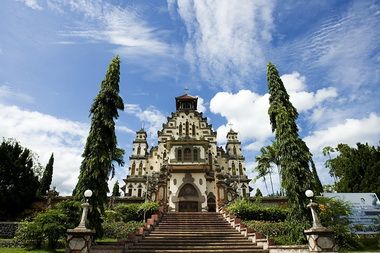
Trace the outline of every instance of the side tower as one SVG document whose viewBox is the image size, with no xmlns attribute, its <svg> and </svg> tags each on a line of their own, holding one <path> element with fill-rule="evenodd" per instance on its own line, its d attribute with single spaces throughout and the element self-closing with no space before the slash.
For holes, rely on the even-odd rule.
<svg viewBox="0 0 380 253">
<path fill-rule="evenodd" d="M 238 138 L 238 133 L 231 129 L 227 134 L 226 153 L 227 151 L 227 165 L 229 172 L 230 180 L 232 181 L 232 185 L 236 186 L 237 193 L 239 196 L 248 197 L 250 192 L 249 185 L 250 179 L 246 176 L 245 159 L 242 153 L 241 147 L 241 143 Z"/>
<path fill-rule="evenodd" d="M 146 190 L 146 186 L 145 184 L 146 180 L 145 175 L 146 173 L 148 153 L 147 151 L 148 147 L 147 138 L 147 134 L 144 129 L 140 129 L 136 134 L 135 140 L 133 142 L 132 154 L 129 158 L 129 171 L 130 173 L 124 181 L 126 184 L 127 188 L 124 189 L 126 196 L 131 197 L 143 197 Z"/>
</svg>

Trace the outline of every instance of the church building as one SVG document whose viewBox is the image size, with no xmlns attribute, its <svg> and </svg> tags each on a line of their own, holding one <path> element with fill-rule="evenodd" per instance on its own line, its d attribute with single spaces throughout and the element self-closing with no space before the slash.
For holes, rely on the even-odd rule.
<svg viewBox="0 0 380 253">
<path fill-rule="evenodd" d="M 202 113 L 197 111 L 197 97 L 185 94 L 175 98 L 176 106 L 176 111 L 171 114 L 158 133 L 158 145 L 149 148 L 147 141 L 147 132 L 143 129 L 139 130 L 133 143 L 133 149 L 129 161 L 129 174 L 124 180 L 125 184 L 122 188 L 126 197 L 133 198 L 142 198 L 146 200 L 156 201 L 168 206 L 169 211 L 196 211 L 200 212 L 209 211 L 215 211 L 217 207 L 223 205 L 239 196 L 248 197 L 251 190 L 249 186 L 250 179 L 246 175 L 245 159 L 241 150 L 241 143 L 238 138 L 238 133 L 231 129 L 227 134 L 227 143 L 225 148 L 217 146 L 217 134 Z"/>
</svg>

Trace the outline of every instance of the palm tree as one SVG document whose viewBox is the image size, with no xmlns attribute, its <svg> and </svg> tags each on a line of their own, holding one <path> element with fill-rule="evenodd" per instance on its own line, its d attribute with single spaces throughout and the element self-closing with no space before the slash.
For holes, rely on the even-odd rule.
<svg viewBox="0 0 380 253">
<path fill-rule="evenodd" d="M 280 157 L 278 145 L 276 141 L 273 141 L 272 144 L 265 147 L 264 148 L 266 151 L 266 156 L 267 156 L 270 163 L 271 164 L 276 166 L 278 172 L 280 189 L 280 195 L 283 195 L 282 181 L 281 168 L 280 161 Z"/>
<path fill-rule="evenodd" d="M 255 167 L 255 171 L 259 173 L 258 174 L 256 178 L 257 179 L 262 177 L 264 179 L 265 185 L 266 183 L 265 176 L 269 174 L 272 191 L 272 195 L 274 195 L 274 190 L 273 185 L 271 173 L 272 175 L 272 173 L 270 161 L 268 158 L 267 153 L 265 147 L 261 148 L 261 150 L 262 154 L 257 156 L 256 159 L 256 160 L 258 163 L 259 164 Z M 267 192 L 269 192 L 268 189 Z"/>
<path fill-rule="evenodd" d="M 269 194 L 268 186 L 266 180 L 266 175 L 268 175 L 268 171 L 267 167 L 262 164 L 264 163 L 259 163 L 254 169 L 258 174 L 255 178 L 255 182 L 258 179 L 263 178 L 263 182 L 264 182 L 267 193 Z M 256 159 L 257 161 L 257 158 Z"/>
</svg>

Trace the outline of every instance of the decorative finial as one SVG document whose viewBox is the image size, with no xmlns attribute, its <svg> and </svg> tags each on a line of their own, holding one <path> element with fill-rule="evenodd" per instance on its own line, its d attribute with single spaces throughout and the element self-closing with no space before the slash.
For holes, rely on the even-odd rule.
<svg viewBox="0 0 380 253">
<path fill-rule="evenodd" d="M 188 94 L 189 92 L 189 88 L 186 86 L 184 89 L 185 94 Z"/>
<path fill-rule="evenodd" d="M 232 122 L 228 123 L 228 124 L 230 128 L 231 131 L 232 129 L 233 123 Z"/>
</svg>

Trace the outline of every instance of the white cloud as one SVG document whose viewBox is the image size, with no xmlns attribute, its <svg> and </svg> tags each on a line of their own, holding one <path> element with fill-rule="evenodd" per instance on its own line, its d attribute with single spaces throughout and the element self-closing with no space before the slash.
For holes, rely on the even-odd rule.
<svg viewBox="0 0 380 253">
<path fill-rule="evenodd" d="M 34 10 L 41 10 L 43 9 L 39 4 L 37 0 L 18 0 L 18 1 L 23 3 L 28 7 Z"/>
<path fill-rule="evenodd" d="M 326 100 L 333 98 L 338 96 L 336 89 L 333 87 L 319 89 L 316 93 L 312 92 L 307 92 L 306 89 L 307 89 L 306 78 L 298 72 L 295 71 L 290 74 L 285 74 L 281 76 L 281 80 L 282 80 L 288 92 L 292 103 L 296 108 L 298 112 L 302 112 L 311 109 L 320 104 Z"/>
<path fill-rule="evenodd" d="M 34 98 L 27 94 L 20 92 L 16 91 L 9 86 L 7 85 L 0 85 L 0 101 L 4 102 L 3 103 L 7 101 L 16 101 L 14 100 L 21 102 L 32 103 L 34 102 Z"/>
<path fill-rule="evenodd" d="M 295 71 L 290 74 L 285 74 L 281 76 L 281 80 L 282 80 L 288 93 L 292 92 L 303 91 L 306 87 L 306 83 L 305 85 L 306 78 L 296 71 Z"/>
<path fill-rule="evenodd" d="M 197 111 L 202 112 L 204 113 L 206 110 L 205 103 L 203 98 L 199 96 L 197 96 L 198 98 Z"/>
<path fill-rule="evenodd" d="M 244 141 L 249 140 L 253 140 L 263 142 L 272 135 L 267 111 L 269 107 L 269 94 L 262 96 L 248 90 L 241 90 L 235 94 L 227 92 L 219 92 L 210 100 L 210 111 L 216 114 L 219 114 L 226 118 L 227 124 L 221 126 L 217 128 L 218 143 L 225 143 L 225 137 L 230 128 L 227 123 L 233 123 L 232 128 L 239 133 L 240 139 Z M 226 101 L 228 101 L 228 106 L 226 106 Z"/>
<path fill-rule="evenodd" d="M 322 68 L 326 74 L 326 78 L 331 82 L 346 88 L 356 90 L 362 86 L 369 83 L 376 84 L 379 79 L 379 75 L 378 62 L 375 56 L 378 55 L 378 42 L 380 39 L 380 34 L 379 30 L 380 22 L 379 16 L 380 10 L 380 6 L 374 2 L 370 1 L 353 1 L 347 10 L 340 15 L 334 15 L 327 19 L 315 29 L 313 33 L 308 35 L 302 40 L 298 39 L 294 44 L 295 50 L 293 53 L 299 61 L 309 68 L 314 70 Z M 284 53 L 288 55 L 293 48 L 285 44 Z"/>
<path fill-rule="evenodd" d="M 219 92 L 210 100 L 210 108 L 211 112 L 218 114 L 226 118 L 227 123 L 217 128 L 219 143 L 225 143 L 225 137 L 230 128 L 227 124 L 232 123 L 234 130 L 239 132 L 241 141 L 254 141 L 245 146 L 245 149 L 252 151 L 258 150 L 267 142 L 269 138 L 273 136 L 271 130 L 268 113 L 269 103 L 269 94 L 261 95 L 255 93 L 248 90 L 241 90 L 237 93 Z M 331 87 L 319 89 L 315 92 L 304 91 L 307 87 L 306 78 L 297 72 L 292 73 L 281 76 L 285 86 L 289 90 L 290 100 L 297 110 L 301 113 L 314 108 L 318 108 L 322 105 L 324 101 L 337 96 L 336 88 Z M 228 106 L 225 105 L 228 100 Z"/>
<path fill-rule="evenodd" d="M 131 114 L 135 115 L 136 117 L 140 119 L 141 122 L 146 123 L 147 123 L 147 126 L 143 126 L 152 137 L 157 135 L 157 131 L 161 129 L 162 128 L 162 124 L 166 122 L 166 116 L 154 107 L 150 106 L 144 110 L 142 110 L 140 106 L 136 104 L 125 104 L 125 112 Z"/>
<path fill-rule="evenodd" d="M 20 142 L 23 146 L 29 148 L 40 156 L 40 161 L 43 166 L 46 164 L 52 152 L 54 152 L 55 158 L 52 186 L 56 186 L 58 190 L 62 194 L 70 194 L 77 181 L 79 173 L 79 169 L 82 158 L 83 147 L 88 133 L 88 125 L 78 122 L 63 119 L 33 111 L 27 111 L 15 106 L 8 106 L 0 104 L 0 130 L 2 137 L 9 138 L 14 138 Z"/>
<path fill-rule="evenodd" d="M 225 88 L 230 88 L 235 86 L 240 87 L 247 81 L 251 79 L 256 70 L 265 64 L 264 59 L 265 45 L 271 41 L 271 32 L 273 24 L 272 12 L 274 8 L 274 1 L 252 1 L 246 0 L 240 1 L 218 0 L 202 1 L 204 0 L 179 0 L 175 2 L 171 0 L 167 4 L 172 12 L 176 3 L 178 14 L 185 24 L 188 36 L 188 41 L 185 46 L 185 57 L 191 66 L 195 66 L 204 79 L 215 85 L 219 85 Z"/>
<path fill-rule="evenodd" d="M 105 2 L 97 0 L 91 1 L 80 1 L 68 0 L 64 1 L 58 0 L 49 0 L 49 7 L 60 12 L 67 6 L 73 11 L 78 12 L 85 15 L 86 19 L 76 28 L 70 28 L 70 30 L 62 32 L 62 36 L 85 38 L 94 41 L 103 41 L 118 46 L 117 52 L 124 56 L 133 57 L 150 56 L 150 57 L 159 55 L 164 56 L 169 56 L 173 53 L 174 47 L 169 45 L 162 40 L 165 35 L 164 31 L 158 32 L 156 28 L 149 26 L 147 23 L 135 9 L 127 7 L 121 7 Z"/>
<path fill-rule="evenodd" d="M 136 132 L 131 129 L 125 126 L 122 126 L 116 125 L 116 130 L 126 133 L 132 134 L 136 134 L 134 133 Z"/>
<path fill-rule="evenodd" d="M 344 122 L 328 128 L 327 129 L 315 131 L 312 135 L 305 137 L 304 140 L 307 144 L 310 149 L 313 153 L 321 153 L 322 149 L 326 146 L 330 146 L 334 147 L 340 143 L 344 143 L 350 145 L 354 145 L 358 142 L 365 143 L 367 142 L 371 145 L 378 145 L 380 138 L 380 118 L 376 113 L 371 113 L 368 117 L 360 119 L 354 119 L 350 118 L 345 120 Z"/>
</svg>

